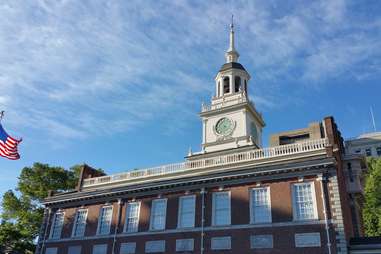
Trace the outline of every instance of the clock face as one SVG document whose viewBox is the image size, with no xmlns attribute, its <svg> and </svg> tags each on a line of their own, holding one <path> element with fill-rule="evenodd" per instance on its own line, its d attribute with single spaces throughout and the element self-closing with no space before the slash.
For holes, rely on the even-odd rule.
<svg viewBox="0 0 381 254">
<path fill-rule="evenodd" d="M 232 120 L 228 118 L 221 118 L 217 123 L 215 127 L 215 130 L 217 134 L 225 136 L 231 134 L 234 128 L 234 124 Z"/>
</svg>

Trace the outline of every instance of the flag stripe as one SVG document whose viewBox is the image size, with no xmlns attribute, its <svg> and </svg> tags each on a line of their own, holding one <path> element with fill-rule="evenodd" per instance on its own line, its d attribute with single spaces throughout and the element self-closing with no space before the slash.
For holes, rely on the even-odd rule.
<svg viewBox="0 0 381 254">
<path fill-rule="evenodd" d="M 0 124 L 0 156 L 13 160 L 16 160 L 20 158 L 20 156 L 18 152 L 17 146 L 21 141 L 22 140 L 17 140 L 13 138 L 8 135 Z"/>
</svg>

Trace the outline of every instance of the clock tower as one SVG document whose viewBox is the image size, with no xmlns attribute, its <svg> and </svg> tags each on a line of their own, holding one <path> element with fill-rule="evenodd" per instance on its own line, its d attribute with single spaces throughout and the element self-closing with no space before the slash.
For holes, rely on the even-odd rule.
<svg viewBox="0 0 381 254">
<path fill-rule="evenodd" d="M 225 55 L 226 61 L 220 69 L 215 78 L 215 95 L 211 100 L 211 105 L 202 104 L 202 109 L 200 115 L 203 127 L 202 148 L 202 153 L 216 152 L 238 148 L 245 149 L 261 148 L 262 142 L 262 129 L 265 125 L 261 115 L 256 109 L 254 103 L 250 101 L 247 92 L 250 78 L 250 75 L 238 61 L 239 55 L 235 48 L 234 41 L 234 28 L 233 23 L 230 26 L 230 45 Z"/>
</svg>

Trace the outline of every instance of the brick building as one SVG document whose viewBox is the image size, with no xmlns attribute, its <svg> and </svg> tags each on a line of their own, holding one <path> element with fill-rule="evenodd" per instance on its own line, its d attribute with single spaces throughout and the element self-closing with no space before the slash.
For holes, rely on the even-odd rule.
<svg viewBox="0 0 381 254">
<path fill-rule="evenodd" d="M 269 148 L 262 148 L 262 129 L 266 124 L 248 97 L 247 90 L 251 76 L 238 61 L 239 55 L 234 46 L 234 31 L 231 25 L 230 46 L 226 54 L 226 61 L 215 78 L 216 94 L 209 105 L 203 104 L 200 115 L 203 124 L 202 151 L 194 153 L 190 151 L 184 162 L 110 175 L 101 175 L 89 166 L 83 166 L 77 189 L 64 193 L 52 193 L 45 201 L 45 213 L 36 253 L 57 254 L 69 254 L 183 253 L 220 254 L 225 253 L 346 253 L 350 237 L 362 235 L 361 216 L 361 173 L 365 168 L 363 157 L 345 155 L 342 138 L 332 117 L 328 117 L 303 129 L 271 135 Z"/>
</svg>

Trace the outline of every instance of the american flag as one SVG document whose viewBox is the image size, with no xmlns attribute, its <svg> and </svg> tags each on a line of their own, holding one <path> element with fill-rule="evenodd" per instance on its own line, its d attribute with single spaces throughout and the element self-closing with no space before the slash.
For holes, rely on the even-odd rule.
<svg viewBox="0 0 381 254">
<path fill-rule="evenodd" d="M 0 122 L 0 156 L 5 157 L 12 160 L 16 160 L 20 158 L 20 156 L 17 149 L 17 145 L 21 142 L 21 140 L 17 140 L 8 135 L 5 131 Z"/>
</svg>

